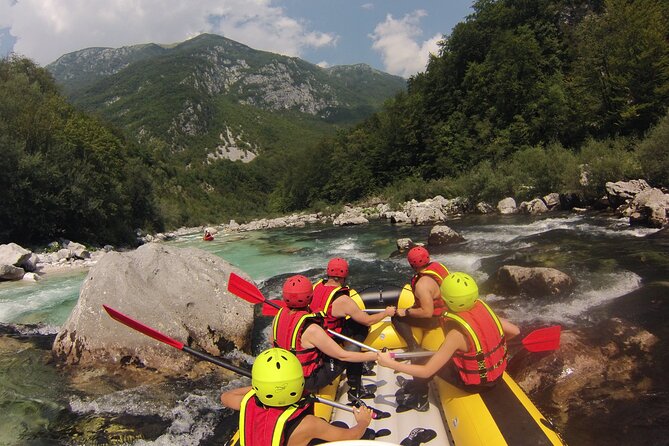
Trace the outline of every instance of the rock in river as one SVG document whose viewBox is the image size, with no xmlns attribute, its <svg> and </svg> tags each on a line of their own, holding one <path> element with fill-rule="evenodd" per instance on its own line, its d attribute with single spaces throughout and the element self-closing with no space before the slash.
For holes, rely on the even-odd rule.
<svg viewBox="0 0 669 446">
<path fill-rule="evenodd" d="M 245 351 L 249 351 L 253 319 L 253 305 L 227 292 L 228 274 L 233 271 L 248 279 L 248 276 L 219 257 L 196 248 L 181 249 L 160 244 L 149 243 L 134 251 L 125 253 L 112 252 L 106 255 L 91 269 L 82 286 L 78 302 L 54 342 L 53 350 L 55 357 L 66 364 L 95 365 L 99 363 L 114 364 L 127 364 L 158 369 L 165 372 L 178 374 L 191 367 L 193 358 L 177 349 L 155 340 L 112 319 L 107 315 L 101 305 L 105 304 L 191 347 L 205 351 L 213 355 L 219 355 L 235 348 Z"/>
</svg>

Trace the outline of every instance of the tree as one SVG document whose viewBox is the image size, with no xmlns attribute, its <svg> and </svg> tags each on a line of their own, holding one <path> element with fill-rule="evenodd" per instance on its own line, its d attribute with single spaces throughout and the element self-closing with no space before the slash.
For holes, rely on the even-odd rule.
<svg viewBox="0 0 669 446">
<path fill-rule="evenodd" d="M 669 96 L 669 25 L 666 19 L 666 7 L 658 0 L 606 0 L 604 13 L 600 15 L 590 15 L 581 22 L 576 33 L 577 39 L 574 49 L 575 57 L 571 86 L 579 116 L 586 122 L 592 134 L 596 136 L 617 135 L 641 135 L 664 114 Z"/>
</svg>

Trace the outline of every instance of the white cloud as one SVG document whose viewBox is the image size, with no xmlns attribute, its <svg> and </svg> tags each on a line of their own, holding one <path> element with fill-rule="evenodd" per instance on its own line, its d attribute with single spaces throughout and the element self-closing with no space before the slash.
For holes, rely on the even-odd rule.
<svg viewBox="0 0 669 446">
<path fill-rule="evenodd" d="M 14 3 L 12 0 L 0 0 L 0 29 L 2 28 L 9 27 L 11 24 L 12 11 L 12 7 Z"/>
<path fill-rule="evenodd" d="M 374 9 L 374 4 L 372 3 L 365 3 L 361 5 L 361 8 L 366 10 L 370 10 Z"/>
<path fill-rule="evenodd" d="M 326 61 L 320 61 L 322 62 L 318 62 L 316 65 L 322 68 L 329 68 L 331 65 Z"/>
<path fill-rule="evenodd" d="M 338 36 L 308 29 L 308 24 L 300 19 L 288 17 L 283 9 L 272 5 L 273 0 L 173 0 L 169 2 L 162 0 L 20 0 L 0 0 L 0 26 L 10 26 L 12 35 L 18 38 L 13 51 L 31 58 L 42 64 L 48 64 L 66 53 L 93 46 L 116 47 L 141 43 L 172 43 L 182 41 L 204 32 L 220 34 L 254 48 L 294 56 L 300 56 L 306 48 L 316 48 L 336 44 Z"/>
<path fill-rule="evenodd" d="M 370 36 L 373 42 L 372 48 L 380 53 L 386 70 L 393 74 L 407 77 L 425 70 L 430 53 L 437 53 L 438 49 L 437 43 L 442 39 L 442 34 L 437 34 L 422 42 L 417 41 L 422 32 L 419 26 L 420 19 L 428 14 L 423 10 L 417 10 L 397 20 L 388 14 L 385 21 L 378 24 Z"/>
</svg>

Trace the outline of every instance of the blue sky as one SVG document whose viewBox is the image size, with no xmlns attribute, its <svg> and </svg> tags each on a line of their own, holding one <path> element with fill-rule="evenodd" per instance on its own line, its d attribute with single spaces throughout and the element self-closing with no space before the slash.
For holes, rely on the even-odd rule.
<svg viewBox="0 0 669 446">
<path fill-rule="evenodd" d="M 46 65 L 66 53 L 93 46 L 114 47 L 152 42 L 168 44 L 185 40 L 204 32 L 220 34 L 255 48 L 298 57 L 322 66 L 363 63 L 384 71 L 406 77 L 424 70 L 429 53 L 437 50 L 436 42 L 472 12 L 472 0 L 82 0 L 0 0 L 0 56 L 12 51 L 29 57 L 41 65 Z"/>
</svg>

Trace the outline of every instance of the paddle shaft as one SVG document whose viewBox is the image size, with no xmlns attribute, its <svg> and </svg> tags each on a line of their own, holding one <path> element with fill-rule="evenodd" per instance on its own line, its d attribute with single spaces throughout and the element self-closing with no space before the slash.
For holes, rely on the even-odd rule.
<svg viewBox="0 0 669 446">
<path fill-rule="evenodd" d="M 327 331 L 331 334 L 342 339 L 347 341 L 359 347 L 364 348 L 370 351 L 375 352 L 379 352 L 379 350 L 356 340 L 332 330 L 328 329 Z M 434 354 L 434 352 L 427 351 L 429 352 L 419 352 L 397 353 L 391 353 L 391 357 L 399 359 L 417 357 L 430 356 Z"/>
<path fill-rule="evenodd" d="M 364 348 L 370 351 L 375 352 L 375 353 L 380 351 L 379 350 L 349 337 L 335 331 L 331 329 L 327 329 L 328 333 L 347 341 L 359 347 Z"/>
<path fill-rule="evenodd" d="M 208 354 L 191 348 L 185 345 L 181 350 L 198 358 L 212 363 L 227 369 L 240 375 L 246 377 L 251 378 L 251 372 L 247 369 L 242 368 L 235 365 L 212 356 Z"/>
<path fill-rule="evenodd" d="M 419 352 L 407 352 L 391 353 L 391 357 L 398 359 L 406 359 L 432 356 L 436 352 L 430 351 L 421 351 Z M 334 336 L 349 342 L 357 346 L 373 352 L 379 352 L 379 350 L 364 343 L 356 340 L 330 329 L 326 330 Z M 526 348 L 533 342 L 532 338 L 536 337 L 535 334 L 545 331 L 547 329 L 539 329 L 534 331 L 524 338 L 522 340 L 519 338 L 512 339 L 510 342 L 514 344 L 518 343 L 521 344 Z M 557 346 L 553 347 L 552 345 L 544 350 L 529 350 L 532 351 L 544 351 L 555 350 Z M 559 341 L 559 330 L 555 330 L 557 333 Z M 548 327 L 548 329 L 555 328 L 553 327 Z M 525 342 L 530 339 L 530 342 Z"/>
<path fill-rule="evenodd" d="M 148 326 L 141 323 L 110 307 L 104 305 L 103 307 L 113 319 L 144 334 L 203 360 L 207 361 L 248 378 L 252 377 L 251 372 L 247 369 L 238 366 L 203 352 L 191 348 L 179 342 Z M 354 408 L 314 395 L 313 397 L 319 402 L 339 409 L 354 413 Z M 373 417 L 377 417 L 377 412 L 374 412 Z"/>
</svg>

